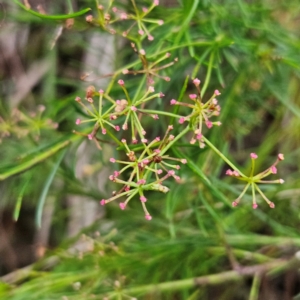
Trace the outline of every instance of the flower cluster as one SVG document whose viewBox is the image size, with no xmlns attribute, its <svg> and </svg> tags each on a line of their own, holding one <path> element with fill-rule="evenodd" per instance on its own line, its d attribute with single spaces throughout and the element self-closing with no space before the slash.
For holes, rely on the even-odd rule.
<svg viewBox="0 0 300 300">
<path fill-rule="evenodd" d="M 190 94 L 189 97 L 193 102 L 193 104 L 188 103 L 180 102 L 174 99 L 173 98 L 170 102 L 171 105 L 178 105 L 190 108 L 192 111 L 189 115 L 180 117 L 179 119 L 179 123 L 182 124 L 186 121 L 189 121 L 194 133 L 190 141 L 191 144 L 195 144 L 197 140 L 201 149 L 204 147 L 203 132 L 202 134 L 203 124 L 204 124 L 210 129 L 214 125 L 220 126 L 221 122 L 217 121 L 213 122 L 209 119 L 214 116 L 219 116 L 221 109 L 216 98 L 215 97 L 220 95 L 220 91 L 216 90 L 211 98 L 207 102 L 203 103 L 201 95 L 200 84 L 200 80 L 196 78 L 193 82 L 197 89 L 198 94 Z"/>
<path fill-rule="evenodd" d="M 252 199 L 253 203 L 252 206 L 255 210 L 258 206 L 256 200 L 255 190 L 257 191 L 268 204 L 271 208 L 275 208 L 275 204 L 269 200 L 261 190 L 257 184 L 261 183 L 262 184 L 277 183 L 281 184 L 284 183 L 284 179 L 270 180 L 265 180 L 263 179 L 271 174 L 277 174 L 277 170 L 276 166 L 278 162 L 284 160 L 283 154 L 278 154 L 276 161 L 268 168 L 264 171 L 258 174 L 254 175 L 255 160 L 258 158 L 257 154 L 253 153 L 250 154 L 251 160 L 251 169 L 250 176 L 246 176 L 236 169 L 237 170 L 233 170 L 229 169 L 226 171 L 226 175 L 231 176 L 237 179 L 248 182 L 240 195 L 236 200 L 232 202 L 232 206 L 237 206 L 240 200 L 246 192 L 251 185 L 252 191 Z"/>
<path fill-rule="evenodd" d="M 122 21 L 126 21 L 131 22 L 130 26 L 127 30 L 119 32 L 121 35 L 130 39 L 134 39 L 135 37 L 128 36 L 133 27 L 137 26 L 137 31 L 138 35 L 142 38 L 147 37 L 148 41 L 153 41 L 154 39 L 150 29 L 145 24 L 155 24 L 160 26 L 164 24 L 163 20 L 159 20 L 151 18 L 148 18 L 149 13 L 157 6 L 159 5 L 159 0 L 154 0 L 149 8 L 143 6 L 142 10 L 139 10 L 136 4 L 135 0 L 131 0 L 133 7 L 134 13 L 128 13 L 123 11 L 123 10 L 113 6 L 113 0 L 109 1 L 108 5 L 105 9 L 104 5 L 98 5 L 98 16 L 88 15 L 85 20 L 89 23 L 100 26 L 103 29 L 113 34 L 117 33 L 118 31 L 117 27 L 114 28 L 111 26 L 118 22 Z M 122 23 L 122 29 L 124 26 Z"/>
<path fill-rule="evenodd" d="M 110 128 L 111 128 L 119 132 L 122 127 L 123 131 L 128 129 L 128 124 L 130 124 L 132 141 L 135 145 L 138 141 L 137 134 L 143 143 L 148 142 L 145 137 L 146 133 L 140 121 L 139 114 L 144 114 L 149 115 L 154 119 L 158 119 L 157 114 L 149 114 L 139 109 L 138 107 L 155 98 L 162 97 L 163 93 L 155 93 L 154 87 L 150 86 L 146 92 L 138 99 L 134 100 L 130 97 L 124 82 L 121 78 L 118 82 L 119 86 L 123 89 L 126 99 L 115 100 L 102 90 L 96 91 L 93 85 L 87 88 L 85 100 L 89 103 L 89 107 L 84 103 L 80 97 L 76 97 L 75 99 L 84 109 L 89 117 L 87 120 L 76 119 L 76 125 L 93 122 L 94 126 L 92 132 L 87 135 L 88 139 L 98 141 L 100 140 L 96 136 L 97 132 L 101 129 L 101 132 L 104 136 Z M 123 115 L 125 118 L 121 127 L 112 123 Z M 94 104 L 94 97 L 99 97 L 98 108 Z M 107 101 L 106 109 L 103 108 L 105 98 Z M 99 142 L 98 144 L 100 148 Z"/>
<path fill-rule="evenodd" d="M 114 171 L 113 175 L 109 175 L 109 179 L 114 182 L 122 185 L 122 188 L 118 192 L 114 192 L 111 198 L 100 200 L 100 204 L 103 205 L 122 197 L 126 198 L 125 202 L 121 202 L 119 205 L 122 210 L 124 210 L 129 202 L 133 197 L 138 195 L 147 220 L 151 220 L 152 218 L 146 207 L 146 203 L 147 199 L 144 195 L 145 191 L 153 190 L 165 193 L 169 192 L 169 188 L 162 183 L 171 176 L 177 181 L 180 181 L 180 177 L 176 174 L 176 170 L 180 170 L 180 165 L 170 163 L 171 161 L 180 162 L 184 164 L 187 163 L 186 159 L 180 159 L 171 157 L 165 154 L 174 139 L 174 136 L 168 133 L 174 128 L 169 125 L 165 135 L 162 141 L 159 136 L 149 143 L 146 143 L 144 148 L 138 156 L 137 152 L 130 149 L 125 139 L 121 139 L 126 151 L 127 160 L 124 161 L 113 158 L 109 158 L 111 163 L 117 163 L 124 166 L 120 170 Z M 128 179 L 124 180 L 121 178 L 124 173 L 129 171 L 130 174 Z"/>
<path fill-rule="evenodd" d="M 44 105 L 39 105 L 36 112 L 33 112 L 28 115 L 21 111 L 17 109 L 13 110 L 10 117 L 4 119 L 0 115 L 0 141 L 1 143 L 1 138 L 6 137 L 11 135 L 15 135 L 19 138 L 28 134 L 32 133 L 34 138 L 38 140 L 41 133 L 41 130 L 45 129 L 47 130 L 56 129 L 59 125 L 50 119 L 44 116 L 43 114 L 46 108 Z"/>
</svg>

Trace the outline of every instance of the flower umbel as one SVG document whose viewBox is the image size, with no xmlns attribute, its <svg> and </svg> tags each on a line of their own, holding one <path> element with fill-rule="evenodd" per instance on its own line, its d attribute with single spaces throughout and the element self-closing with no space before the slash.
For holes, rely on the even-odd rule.
<svg viewBox="0 0 300 300">
<path fill-rule="evenodd" d="M 250 186 L 252 190 L 252 206 L 255 210 L 258 206 L 256 200 L 256 196 L 255 191 L 257 191 L 268 204 L 271 208 L 275 208 L 275 204 L 269 200 L 261 190 L 258 185 L 259 183 L 263 184 L 276 183 L 280 183 L 280 184 L 284 183 L 284 179 L 270 180 L 265 180 L 263 179 L 271 174 L 276 174 L 277 170 L 276 166 L 278 162 L 284 159 L 283 154 L 278 154 L 276 161 L 268 168 L 264 171 L 256 175 L 254 175 L 255 160 L 258 158 L 257 154 L 251 152 L 250 157 L 252 162 L 250 176 L 245 176 L 244 174 L 240 174 L 237 170 L 233 170 L 229 169 L 226 171 L 226 175 L 231 176 L 240 180 L 248 182 L 240 195 L 236 200 L 232 202 L 232 206 L 237 206 L 239 202 Z"/>
</svg>

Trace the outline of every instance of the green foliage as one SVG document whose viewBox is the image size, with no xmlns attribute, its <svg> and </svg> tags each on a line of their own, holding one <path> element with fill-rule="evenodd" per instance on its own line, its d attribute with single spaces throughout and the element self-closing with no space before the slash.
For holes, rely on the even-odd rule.
<svg viewBox="0 0 300 300">
<path fill-rule="evenodd" d="M 143 23 L 155 40 L 147 41 L 147 34 L 139 36 L 137 25 L 128 32 L 126 39 L 121 34 L 130 28 L 132 20 L 113 19 L 111 24 L 106 23 L 104 11 L 96 8 L 103 2 L 97 1 L 57 1 L 46 8 L 52 13 L 44 14 L 17 1 L 1 4 L 0 25 L 5 35 L 9 29 L 5 23 L 12 22 L 17 29 L 28 25 L 29 39 L 19 56 L 26 66 L 45 63 L 50 67 L 40 77 L 35 86 L 14 103 L 13 80 L 4 69 L 0 71 L 0 114 L 1 160 L 0 165 L 1 209 L 12 209 L 11 218 L 18 220 L 24 206 L 35 208 L 37 225 L 41 224 L 44 205 L 53 196 L 58 214 L 53 222 L 58 242 L 62 244 L 28 269 L 18 271 L 0 279 L 0 298 L 16 300 L 27 299 L 193 299 L 269 299 L 273 292 L 283 298 L 287 280 L 300 265 L 295 255 L 300 244 L 299 235 L 299 117 L 300 42 L 297 17 L 300 9 L 297 1 L 179 1 L 169 8 L 163 4 L 152 8 L 144 22 L 138 13 L 133 20 Z M 113 74 L 98 74 L 94 77 L 107 77 L 107 86 L 95 86 L 95 97 L 99 97 L 99 88 L 105 91 L 101 110 L 106 112 L 117 99 L 126 99 L 136 103 L 144 94 L 150 77 L 155 80 L 155 93 L 163 92 L 165 96 L 147 102 L 147 106 L 139 108 L 148 114 L 161 112 L 159 122 L 145 115 L 143 123 L 149 141 L 164 135 L 166 127 L 171 124 L 174 128 L 175 142 L 165 148 L 170 157 L 188 160 L 178 172 L 181 181 L 169 180 L 163 183 L 171 190 L 165 194 L 147 187 L 147 207 L 154 219 L 148 223 L 141 214 L 140 201 L 131 201 L 125 211 L 121 211 L 115 201 L 105 206 L 105 215 L 90 228 L 84 230 L 84 236 L 65 242 L 65 211 L 60 211 L 66 198 L 71 195 L 86 196 L 95 200 L 109 199 L 109 192 L 116 188 L 114 183 L 106 183 L 105 191 L 101 191 L 89 180 L 76 178 L 77 150 L 83 141 L 95 148 L 95 144 L 104 149 L 90 156 L 89 169 L 90 178 L 105 168 L 113 169 L 109 162 L 109 157 L 125 160 L 122 129 L 119 133 L 108 127 L 106 135 L 98 134 L 93 123 L 74 124 L 76 119 L 87 120 L 92 115 L 73 100 L 78 96 L 84 98 L 87 84 L 80 81 L 84 53 L 88 52 L 90 35 L 100 32 L 104 37 L 110 36 L 112 28 L 116 29 L 115 40 L 116 54 Z M 183 135 L 191 128 L 179 126 L 177 116 L 189 115 L 189 108 L 169 105 L 171 98 L 181 103 L 190 103 L 189 95 L 197 92 L 192 79 L 201 78 L 201 96 L 205 104 L 218 88 L 223 94 L 217 98 L 222 108 L 219 118 L 223 126 L 205 129 L 205 148 L 190 144 L 190 137 Z M 277 172 L 286 184 L 276 186 L 267 184 L 260 188 L 277 207 L 271 210 L 258 195 L 259 209 L 253 210 L 251 206 L 252 196 L 246 193 L 238 207 L 232 209 L 231 204 L 240 194 L 244 187 L 234 178 L 224 176 L 228 166 L 245 174 L 252 174 L 249 155 L 252 151 L 258 154 L 255 167 L 255 174 L 270 167 L 279 152 L 286 155 Z M 114 0 L 113 5 L 134 15 L 136 11 L 132 1 L 125 2 Z M 300 293 L 298 278 L 293 279 L 288 298 Z M 151 7 L 153 1 L 136 1 L 136 8 Z M 144 48 L 146 63 L 129 45 L 134 42 L 138 52 Z M 130 148 L 137 152 L 145 149 L 142 142 Z M 74 250 L 77 241 L 85 245 L 84 251 Z M 265 280 L 269 286 L 270 295 L 261 282 Z M 124 78 L 126 89 L 116 83 Z M 170 81 L 158 80 L 157 74 L 164 78 L 171 77 Z M 93 17 L 85 21 L 84 16 L 88 11 Z M 121 114 L 114 125 L 122 126 L 121 118 Z M 103 117 L 106 113 L 94 116 L 96 121 Z M 160 59 L 170 52 L 165 63 Z M 90 142 L 86 137 L 94 132 Z M 133 137 L 125 132 L 126 139 Z M 161 27 L 156 20 L 163 20 Z"/>
</svg>

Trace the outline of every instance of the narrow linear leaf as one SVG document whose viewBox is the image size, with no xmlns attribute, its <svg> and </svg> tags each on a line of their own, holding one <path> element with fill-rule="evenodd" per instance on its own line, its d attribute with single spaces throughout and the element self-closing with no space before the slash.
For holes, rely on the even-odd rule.
<svg viewBox="0 0 300 300">
<path fill-rule="evenodd" d="M 35 16 L 39 17 L 43 19 L 54 20 L 64 20 L 77 17 L 82 15 L 86 13 L 92 9 L 88 8 L 87 8 L 75 13 L 68 14 L 64 15 L 45 15 L 37 12 L 33 10 L 29 9 L 24 5 L 18 1 L 16 0 L 13 1 L 19 6 L 25 10 L 29 13 Z"/>
<path fill-rule="evenodd" d="M 19 216 L 22 202 L 24 193 L 26 189 L 31 178 L 31 175 L 26 181 L 21 190 L 17 199 L 17 200 L 13 214 L 13 217 L 14 221 L 18 221 Z"/>
<path fill-rule="evenodd" d="M 67 150 L 68 149 L 64 149 L 61 153 L 56 163 L 53 167 L 53 168 L 46 181 L 42 192 L 38 201 L 36 215 L 36 223 L 37 227 L 41 228 L 42 215 L 43 209 L 48 192 L 54 177 L 63 158 Z"/>
</svg>

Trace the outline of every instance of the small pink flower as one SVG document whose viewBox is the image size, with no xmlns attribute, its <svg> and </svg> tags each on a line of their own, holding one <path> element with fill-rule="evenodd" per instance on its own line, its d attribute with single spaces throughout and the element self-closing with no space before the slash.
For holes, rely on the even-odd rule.
<svg viewBox="0 0 300 300">
<path fill-rule="evenodd" d="M 99 91 L 99 94 L 103 95 L 104 93 L 104 92 L 101 88 Z"/>
<path fill-rule="evenodd" d="M 228 169 L 225 174 L 229 176 L 232 176 L 233 175 L 233 171 L 230 169 Z"/>
<path fill-rule="evenodd" d="M 106 200 L 104 199 L 103 198 L 100 202 L 100 203 L 103 207 L 106 203 Z"/>
<path fill-rule="evenodd" d="M 173 130 L 173 125 L 169 125 L 168 128 L 168 130 Z"/>
<path fill-rule="evenodd" d="M 270 170 L 272 174 L 277 174 L 277 168 L 275 166 L 271 166 Z"/>
<path fill-rule="evenodd" d="M 122 202 L 120 203 L 119 204 L 119 205 L 122 211 L 123 210 L 124 210 L 126 206 L 126 203 Z"/>
<path fill-rule="evenodd" d="M 81 100 L 81 98 L 77 96 L 75 99 L 76 102 L 80 102 Z"/>
<path fill-rule="evenodd" d="M 141 131 L 142 135 L 146 135 L 146 132 L 143 128 Z"/>
<path fill-rule="evenodd" d="M 132 139 L 132 144 L 137 144 L 138 142 L 139 141 L 135 138 Z"/>
<path fill-rule="evenodd" d="M 217 90 L 215 90 L 214 93 L 216 96 L 221 95 L 221 93 Z"/>
<path fill-rule="evenodd" d="M 146 53 L 144 49 L 142 49 L 138 52 L 142 55 L 146 55 Z"/>
<path fill-rule="evenodd" d="M 117 177 L 120 175 L 120 172 L 116 171 L 114 171 L 114 176 Z"/>
<path fill-rule="evenodd" d="M 233 208 L 234 206 L 235 208 L 238 204 L 238 202 L 234 201 L 232 203 Z"/>
<path fill-rule="evenodd" d="M 157 174 L 162 174 L 163 172 L 163 170 L 162 169 L 158 169 L 157 172 Z"/>
<path fill-rule="evenodd" d="M 272 202 L 269 203 L 270 208 L 275 208 L 275 204 Z"/>
<path fill-rule="evenodd" d="M 138 31 L 139 35 L 143 35 L 144 33 L 144 31 L 142 30 L 140 30 Z"/>
<path fill-rule="evenodd" d="M 126 139 L 122 139 L 121 142 L 125 144 L 126 143 Z"/>
<path fill-rule="evenodd" d="M 212 128 L 213 125 L 211 121 L 207 120 L 205 122 L 206 125 L 209 129 Z"/>
<path fill-rule="evenodd" d="M 158 142 L 160 141 L 160 137 L 159 136 L 154 139 Z"/>
<path fill-rule="evenodd" d="M 118 10 L 115 6 L 114 8 L 113 6 L 112 11 L 116 13 Z"/>
<path fill-rule="evenodd" d="M 173 170 L 169 170 L 168 173 L 169 176 L 171 176 L 175 175 L 175 171 Z"/>
<path fill-rule="evenodd" d="M 164 55 L 168 58 L 171 56 L 171 53 L 168 52 Z"/>
<path fill-rule="evenodd" d="M 202 136 L 201 132 L 200 134 L 197 134 L 196 137 L 197 140 L 201 140 Z"/>
<path fill-rule="evenodd" d="M 280 153 L 279 155 L 278 153 L 278 159 L 280 160 L 284 160 L 284 155 Z"/>
<path fill-rule="evenodd" d="M 120 86 L 124 86 L 124 82 L 121 78 L 119 81 L 118 79 L 118 83 Z"/>
<path fill-rule="evenodd" d="M 279 179 L 279 183 L 282 184 L 284 183 L 284 180 L 283 179 Z"/>
<path fill-rule="evenodd" d="M 168 82 L 172 79 L 171 78 L 167 76 L 163 78 L 165 79 L 164 80 Z"/>
<path fill-rule="evenodd" d="M 155 38 L 151 35 L 148 35 L 148 39 L 149 41 L 153 41 L 154 39 Z"/>
<path fill-rule="evenodd" d="M 240 175 L 238 171 L 234 170 L 232 173 L 232 175 L 238 177 Z"/>
<path fill-rule="evenodd" d="M 123 131 L 124 130 L 127 130 L 128 128 L 128 124 L 126 123 L 125 122 L 122 126 Z"/>
<path fill-rule="evenodd" d="M 88 15 L 87 17 L 86 15 L 86 22 L 91 23 L 93 20 L 93 16 L 92 15 Z"/>
<path fill-rule="evenodd" d="M 148 92 L 153 93 L 155 90 L 153 86 L 149 86 L 148 91 Z"/>
<path fill-rule="evenodd" d="M 150 221 L 152 218 L 152 216 L 148 214 L 146 216 L 145 214 L 145 219 Z"/>
<path fill-rule="evenodd" d="M 81 121 L 78 117 L 78 120 L 77 118 L 75 124 L 78 125 L 82 122 Z"/>
<path fill-rule="evenodd" d="M 102 134 L 105 135 L 107 131 L 106 130 L 105 128 L 102 128 Z"/>
<path fill-rule="evenodd" d="M 197 78 L 196 77 L 193 81 L 193 82 L 195 86 L 199 86 L 201 81 Z"/>
<path fill-rule="evenodd" d="M 130 190 L 130 186 L 126 186 L 125 189 L 126 192 Z"/>
<path fill-rule="evenodd" d="M 189 98 L 193 100 L 197 98 L 197 95 L 195 94 L 189 94 Z"/>
<path fill-rule="evenodd" d="M 171 105 L 174 105 L 178 102 L 174 99 L 172 99 L 170 102 Z"/>
<path fill-rule="evenodd" d="M 131 106 L 131 110 L 133 111 L 137 111 L 137 108 L 135 106 Z"/>
<path fill-rule="evenodd" d="M 253 209 L 257 209 L 258 205 L 255 203 L 252 205 Z"/>
<path fill-rule="evenodd" d="M 140 199 L 141 202 L 146 202 L 147 200 L 147 198 L 143 196 L 141 196 Z"/>
<path fill-rule="evenodd" d="M 160 117 L 156 114 L 155 114 L 151 116 L 154 118 L 152 119 L 158 120 L 159 118 Z"/>
<path fill-rule="evenodd" d="M 154 0 L 153 3 L 153 5 L 158 6 L 159 4 L 159 0 Z"/>
<path fill-rule="evenodd" d="M 93 103 L 93 99 L 89 97 L 88 99 L 87 97 L 87 101 L 90 103 Z"/>
<path fill-rule="evenodd" d="M 192 145 L 196 143 L 196 139 L 192 138 L 190 141 L 190 145 L 191 143 Z"/>
<path fill-rule="evenodd" d="M 126 13 L 122 12 L 120 16 L 120 19 L 123 20 L 127 19 L 128 17 Z"/>
<path fill-rule="evenodd" d="M 148 8 L 144 7 L 142 7 L 143 12 L 146 13 L 148 12 Z"/>
<path fill-rule="evenodd" d="M 159 94 L 160 99 L 161 98 L 165 96 L 166 95 L 161 92 Z"/>
<path fill-rule="evenodd" d="M 146 180 L 145 179 L 141 179 L 137 181 L 138 186 L 139 185 L 142 185 L 146 183 Z"/>
<path fill-rule="evenodd" d="M 185 122 L 185 118 L 184 117 L 180 117 L 182 118 L 179 118 L 179 124 L 183 124 Z"/>
<path fill-rule="evenodd" d="M 160 153 L 160 149 L 154 149 L 153 151 L 158 154 Z"/>
<path fill-rule="evenodd" d="M 161 20 L 156 21 L 158 22 L 158 26 L 159 24 L 160 26 L 164 24 L 164 22 L 165 21 Z"/>
<path fill-rule="evenodd" d="M 147 143 L 149 141 L 147 139 L 143 138 L 141 139 L 142 143 Z"/>
<path fill-rule="evenodd" d="M 87 136 L 89 140 L 92 140 L 93 139 L 93 135 L 92 134 L 88 134 L 88 136 Z"/>
<path fill-rule="evenodd" d="M 257 159 L 258 157 L 259 156 L 255 153 L 251 153 L 250 155 L 251 159 Z"/>
<path fill-rule="evenodd" d="M 111 158 L 109 159 L 111 163 L 115 163 L 116 161 L 116 159 L 115 158 Z"/>
<path fill-rule="evenodd" d="M 175 136 L 173 135 L 169 135 L 169 139 L 167 140 L 171 141 L 174 140 Z"/>
<path fill-rule="evenodd" d="M 120 131 L 120 127 L 117 125 L 116 124 L 115 129 L 116 131 Z"/>
<path fill-rule="evenodd" d="M 128 74 L 129 72 L 129 70 L 127 69 L 125 69 L 121 72 L 124 74 Z"/>
<path fill-rule="evenodd" d="M 184 164 L 188 163 L 187 162 L 187 160 L 185 159 L 181 159 L 181 163 Z"/>
</svg>

